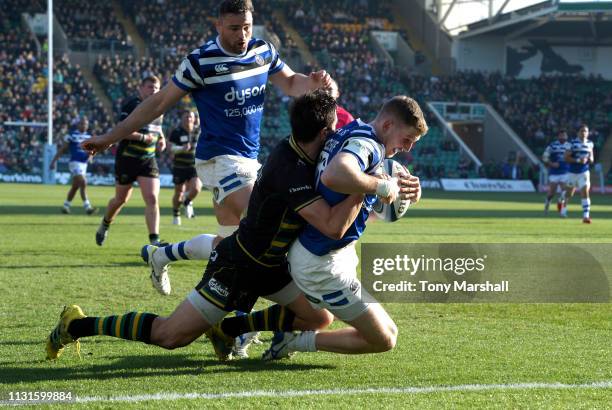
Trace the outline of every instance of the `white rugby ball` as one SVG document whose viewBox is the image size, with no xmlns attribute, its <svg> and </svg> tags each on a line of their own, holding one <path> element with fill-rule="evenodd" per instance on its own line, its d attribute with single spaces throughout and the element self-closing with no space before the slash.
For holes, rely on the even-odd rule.
<svg viewBox="0 0 612 410">
<path fill-rule="evenodd" d="M 401 199 L 399 195 L 398 195 L 397 199 L 390 204 L 386 204 L 378 199 L 373 206 L 373 211 L 378 218 L 386 222 L 394 222 L 400 219 L 407 211 L 410 205 L 410 200 L 406 199 Z M 388 158 L 383 161 L 382 167 L 382 173 L 389 175 L 392 177 L 399 177 L 400 172 L 401 173 L 407 174 L 408 172 L 403 165 L 392 159 Z"/>
</svg>

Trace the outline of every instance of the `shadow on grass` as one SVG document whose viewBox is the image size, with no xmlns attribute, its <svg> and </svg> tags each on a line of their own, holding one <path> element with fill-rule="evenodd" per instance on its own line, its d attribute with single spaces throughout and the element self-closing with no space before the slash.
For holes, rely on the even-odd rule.
<svg viewBox="0 0 612 410">
<path fill-rule="evenodd" d="M 259 359 L 250 359 L 240 360 L 223 363 L 209 358 L 201 359 L 186 355 L 162 355 L 127 356 L 111 361 L 107 364 L 87 365 L 85 361 L 74 367 L 66 367 L 61 364 L 61 359 L 57 362 L 43 362 L 39 367 L 16 367 L 4 366 L 0 376 L 0 384 L 8 384 L 47 381 L 63 381 L 92 379 L 97 380 L 105 380 L 122 379 L 136 377 L 151 377 L 189 375 L 197 376 L 212 373 L 218 374 L 244 372 L 273 371 L 299 371 L 319 369 L 334 369 L 333 365 L 319 365 L 299 363 L 288 361 L 264 362 Z"/>
</svg>

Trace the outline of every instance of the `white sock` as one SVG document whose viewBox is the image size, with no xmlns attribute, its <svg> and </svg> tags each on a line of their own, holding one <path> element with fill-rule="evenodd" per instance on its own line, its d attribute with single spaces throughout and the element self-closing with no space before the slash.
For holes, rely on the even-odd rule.
<svg viewBox="0 0 612 410">
<path fill-rule="evenodd" d="M 185 245 L 185 252 L 189 259 L 204 260 L 209 258 L 213 248 L 212 249 L 213 241 L 216 235 L 206 234 L 201 234 L 187 241 Z"/>
<path fill-rule="evenodd" d="M 65 200 L 64 205 L 66 207 L 70 207 L 71 205 L 71 201 Z"/>
<path fill-rule="evenodd" d="M 88 209 L 89 208 L 91 207 L 91 204 L 89 200 L 87 199 L 85 199 L 83 203 L 84 208 Z"/>
<path fill-rule="evenodd" d="M 290 343 L 290 349 L 294 351 L 301 352 L 317 352 L 316 343 L 316 331 L 303 331 L 305 332 L 298 333 L 297 337 Z"/>
<path fill-rule="evenodd" d="M 583 218 L 588 218 L 590 215 L 590 207 L 591 203 L 590 198 L 585 198 L 580 202 L 582 202 L 583 214 Z"/>
</svg>

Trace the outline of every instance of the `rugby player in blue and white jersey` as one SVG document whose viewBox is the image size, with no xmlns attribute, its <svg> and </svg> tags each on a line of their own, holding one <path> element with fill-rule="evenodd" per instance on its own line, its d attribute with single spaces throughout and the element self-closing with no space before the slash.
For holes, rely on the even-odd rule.
<svg viewBox="0 0 612 410">
<path fill-rule="evenodd" d="M 331 78 L 325 71 L 318 71 L 307 76 L 294 72 L 283 62 L 274 46 L 266 41 L 252 37 L 253 15 L 254 10 L 250 0 L 225 0 L 220 4 L 219 17 L 216 25 L 218 36 L 190 53 L 182 61 L 173 78 L 161 91 L 143 103 L 125 120 L 107 134 L 85 142 L 86 149 L 96 152 L 102 150 L 164 112 L 189 93 L 194 100 L 200 116 L 201 132 L 196 151 L 196 170 L 205 187 L 213 190 L 214 196 L 213 204 L 218 224 L 218 235 L 200 235 L 186 241 L 181 254 L 158 252 L 149 246 L 152 275 L 155 287 L 163 294 L 170 294 L 170 285 L 167 273 L 167 263 L 179 259 L 208 259 L 213 248 L 222 237 L 226 237 L 236 230 L 247 204 L 260 165 L 257 161 L 259 146 L 260 123 L 263 112 L 267 78 L 287 95 L 298 96 L 317 88 L 330 88 Z"/>
<path fill-rule="evenodd" d="M 565 129 L 558 130 L 558 138 L 547 146 L 542 157 L 543 161 L 548 168 L 548 173 L 549 189 L 545 203 L 545 213 L 548 213 L 549 207 L 552 199 L 559 190 L 560 193 L 557 202 L 558 211 L 561 211 L 565 198 L 565 192 L 567 188 L 569 164 L 565 160 L 565 152 L 570 149 L 571 145 L 568 141 L 568 136 Z"/>
<path fill-rule="evenodd" d="M 385 103 L 374 121 L 369 125 L 357 119 L 329 137 L 319 158 L 317 170 L 317 190 L 329 204 L 333 205 L 347 198 L 348 194 L 361 193 L 366 195 L 360 212 L 342 239 L 331 239 L 311 225 L 307 225 L 290 249 L 288 255 L 291 274 L 295 283 L 315 308 L 329 310 L 332 314 L 352 327 L 329 332 L 276 333 L 271 347 L 264 353 L 264 359 L 271 360 L 289 356 L 292 352 L 320 350 L 348 354 L 355 354 L 380 352 L 392 349 L 396 345 L 397 327 L 387 313 L 379 304 L 369 303 L 357 277 L 356 267 L 359 261 L 354 245 L 365 229 L 365 224 L 377 196 L 388 203 L 400 195 L 414 202 L 419 201 L 421 192 L 419 178 L 407 174 L 399 178 L 379 178 L 377 171 L 385 157 L 390 157 L 400 151 L 408 151 L 429 130 L 422 112 L 415 100 L 405 96 L 396 96 Z"/>
<path fill-rule="evenodd" d="M 87 171 L 87 165 L 90 159 L 90 155 L 81 148 L 80 143 L 92 136 L 88 132 L 89 121 L 87 117 L 81 117 L 76 128 L 65 137 L 65 142 L 57 152 L 50 164 L 50 169 L 53 170 L 57 161 L 66 151 L 70 152 L 69 168 L 72 178 L 72 184 L 62 208 L 62 213 L 67 214 L 71 213 L 71 203 L 75 196 L 77 191 L 79 191 L 85 210 L 89 216 L 98 210 L 92 206 L 88 198 L 86 189 L 87 185 L 86 173 Z"/>
<path fill-rule="evenodd" d="M 567 216 L 567 204 L 574 194 L 577 188 L 580 191 L 583 213 L 583 223 L 591 224 L 590 209 L 591 202 L 589 197 L 590 183 L 590 177 L 589 166 L 594 163 L 594 145 L 592 141 L 588 140 L 589 130 L 588 126 L 584 124 L 579 128 L 578 137 L 571 141 L 571 148 L 565 152 L 565 160 L 569 165 L 569 178 L 567 192 L 567 200 L 561 211 L 563 216 Z"/>
</svg>

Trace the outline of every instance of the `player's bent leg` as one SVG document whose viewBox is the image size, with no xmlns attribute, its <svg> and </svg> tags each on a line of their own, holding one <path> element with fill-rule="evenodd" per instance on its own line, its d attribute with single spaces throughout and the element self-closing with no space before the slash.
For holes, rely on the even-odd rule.
<svg viewBox="0 0 612 410">
<path fill-rule="evenodd" d="M 183 301 L 169 317 L 165 318 L 158 318 L 154 321 L 151 333 L 151 343 L 167 349 L 173 349 L 183 347 L 191 343 L 207 331 L 212 326 L 201 312 L 195 308 L 189 298 Z"/>
<path fill-rule="evenodd" d="M 339 353 L 350 354 L 376 353 L 390 350 L 394 348 L 396 344 L 398 331 L 395 324 L 383 307 L 379 304 L 372 303 L 368 305 L 366 310 L 359 316 L 351 320 L 344 321 L 353 327 L 353 329 L 342 329 L 338 331 L 325 332 L 321 332 L 316 335 L 316 346 L 317 350 Z"/>
</svg>

